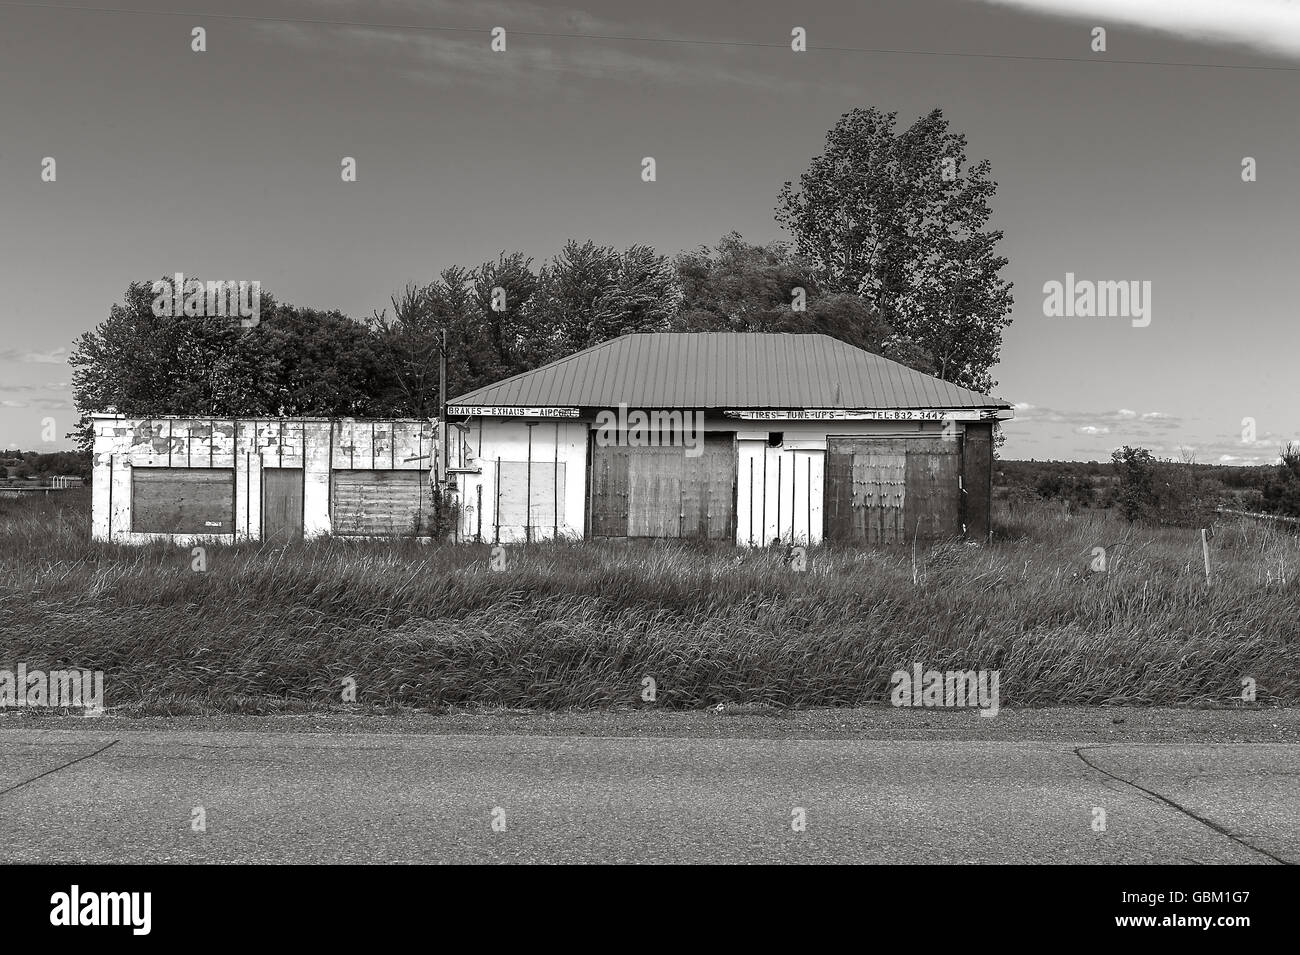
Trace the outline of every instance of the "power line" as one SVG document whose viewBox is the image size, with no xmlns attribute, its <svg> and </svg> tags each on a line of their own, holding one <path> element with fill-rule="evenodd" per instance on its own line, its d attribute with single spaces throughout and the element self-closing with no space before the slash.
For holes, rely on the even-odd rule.
<svg viewBox="0 0 1300 955">
<path fill-rule="evenodd" d="M 398 24 L 337 19 L 124 8 L 113 8 L 0 0 L 0 7 L 122 15 L 187 17 L 195 19 L 299 24 L 329 27 L 358 28 L 403 32 L 482 34 L 486 28 Z M 1300 66 L 1237 65 L 1184 61 L 1169 61 L 1037 55 L 810 45 L 808 51 L 854 54 L 943 57 L 1041 62 L 1061 62 L 1118 65 L 1153 66 L 1267 72 L 1300 72 Z M 591 40 L 744 48 L 788 49 L 788 44 L 752 41 L 585 33 L 570 33 L 508 29 L 509 35 L 548 39 Z"/>
</svg>

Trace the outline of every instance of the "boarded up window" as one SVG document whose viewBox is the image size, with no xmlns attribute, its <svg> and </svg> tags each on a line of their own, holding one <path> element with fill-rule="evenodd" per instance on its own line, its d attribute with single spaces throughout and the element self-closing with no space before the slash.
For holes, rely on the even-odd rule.
<svg viewBox="0 0 1300 955">
<path fill-rule="evenodd" d="M 157 468 L 135 467 L 132 471 L 132 495 L 131 526 L 132 532 L 184 534 L 234 534 L 234 474 L 232 469 L 190 468 Z"/>
<path fill-rule="evenodd" d="M 736 464 L 733 433 L 707 433 L 699 455 L 688 456 L 683 447 L 632 447 L 617 445 L 595 445 L 592 460 L 592 536 L 627 537 L 689 537 L 727 540 L 734 536 Z"/>
<path fill-rule="evenodd" d="M 418 470 L 335 470 L 332 474 L 332 520 L 334 533 L 343 536 L 429 536 L 432 532 L 432 495 L 426 472 Z"/>
<path fill-rule="evenodd" d="M 532 528 L 553 528 L 564 523 L 565 463 L 550 461 L 535 461 L 530 466 L 527 462 L 501 461 L 499 477 L 499 525 Z"/>
<path fill-rule="evenodd" d="M 831 539 L 868 544 L 908 543 L 914 539 L 929 540 L 961 534 L 961 441 L 924 437 L 886 437 L 846 436 L 828 438 L 825 520 L 825 536 Z"/>
</svg>

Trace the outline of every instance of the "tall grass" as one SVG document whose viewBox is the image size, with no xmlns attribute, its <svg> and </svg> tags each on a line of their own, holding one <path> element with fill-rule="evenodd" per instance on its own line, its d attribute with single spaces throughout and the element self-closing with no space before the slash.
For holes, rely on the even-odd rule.
<svg viewBox="0 0 1300 955">
<path fill-rule="evenodd" d="M 807 572 L 794 572 L 780 551 L 659 542 L 544 544 L 507 549 L 505 571 L 490 570 L 490 547 L 325 539 L 279 548 L 254 543 L 207 547 L 207 572 L 192 571 L 190 550 L 161 544 L 135 548 L 90 541 L 84 496 L 0 503 L 0 667 L 104 669 L 107 703 L 130 712 L 262 711 L 338 704 L 345 677 L 356 681 L 357 702 L 391 706 L 480 705 L 547 708 L 642 705 L 643 678 L 655 680 L 657 706 L 692 707 L 728 702 L 797 708 L 887 701 L 893 670 L 1000 669 L 1002 706 L 1077 704 L 1190 705 L 1240 702 L 1243 677 L 1255 680 L 1259 703 L 1300 703 L 1300 538 L 1283 528 L 1245 523 L 1220 524 L 1212 540 L 1213 584 L 1206 586 L 1198 532 L 1131 527 L 1104 510 L 1067 517 L 1059 507 L 1018 505 L 1014 514 L 1002 513 L 991 544 L 945 543 L 918 551 L 810 548 Z M 1107 572 L 1090 571 L 1094 547 L 1106 547 Z"/>
</svg>

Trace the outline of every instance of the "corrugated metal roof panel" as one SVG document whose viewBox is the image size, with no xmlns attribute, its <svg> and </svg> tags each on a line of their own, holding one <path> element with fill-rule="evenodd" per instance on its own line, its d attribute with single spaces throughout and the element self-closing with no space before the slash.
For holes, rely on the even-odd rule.
<svg viewBox="0 0 1300 955">
<path fill-rule="evenodd" d="M 451 399 L 451 405 L 481 405 L 615 407 L 622 401 L 632 407 L 724 409 L 843 408 L 1010 408 L 1009 403 L 924 374 L 825 335 L 709 332 L 705 333 L 635 333 L 607 341 L 547 365 Z"/>
</svg>

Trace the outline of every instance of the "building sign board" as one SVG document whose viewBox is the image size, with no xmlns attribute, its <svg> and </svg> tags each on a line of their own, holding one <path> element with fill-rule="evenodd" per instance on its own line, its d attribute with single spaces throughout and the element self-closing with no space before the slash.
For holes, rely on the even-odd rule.
<svg viewBox="0 0 1300 955">
<path fill-rule="evenodd" d="M 729 410 L 722 412 L 727 417 L 751 421 L 837 421 L 842 420 L 859 421 L 992 421 L 1001 418 L 998 409 L 800 409 L 752 410 Z"/>
<path fill-rule="evenodd" d="M 579 418 L 579 409 L 575 407 L 544 407 L 498 406 L 449 405 L 447 412 L 449 416 L 491 416 L 541 418 Z"/>
</svg>

